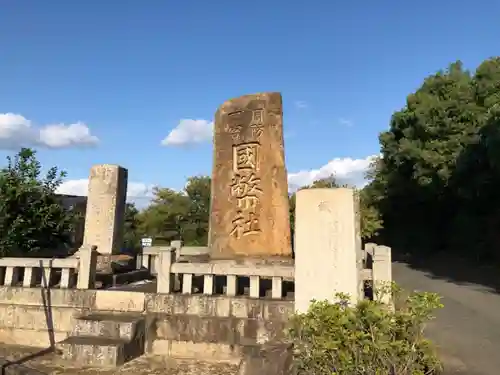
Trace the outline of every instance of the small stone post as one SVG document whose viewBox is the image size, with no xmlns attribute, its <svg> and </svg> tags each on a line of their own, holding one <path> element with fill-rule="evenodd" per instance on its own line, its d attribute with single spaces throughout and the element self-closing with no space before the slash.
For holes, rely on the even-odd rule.
<svg viewBox="0 0 500 375">
<path fill-rule="evenodd" d="M 339 188 L 335 189 L 307 189 L 298 191 L 296 197 L 295 236 L 295 310 L 302 313 L 308 311 L 311 299 L 336 301 L 335 293 L 344 293 L 350 295 L 352 304 L 357 303 L 359 295 L 358 244 L 357 235 L 355 194 L 353 189 Z"/>
<path fill-rule="evenodd" d="M 176 262 L 179 258 L 181 254 L 181 249 L 183 245 L 183 241 L 181 240 L 174 240 L 170 242 L 170 246 L 175 250 L 176 260 Z"/>
<path fill-rule="evenodd" d="M 98 253 L 95 245 L 90 247 L 81 247 L 77 254 L 79 260 L 79 264 L 77 284 L 77 289 L 91 289 L 95 287 L 95 280 L 97 263 L 97 259 Z"/>
<path fill-rule="evenodd" d="M 392 302 L 391 283 L 392 285 L 392 264 L 391 249 L 390 247 L 377 245 L 373 249 L 373 258 L 372 269 L 373 285 L 375 296 L 380 299 L 380 301 L 390 305 Z"/>
<path fill-rule="evenodd" d="M 171 272 L 171 267 L 175 260 L 175 248 L 170 247 L 166 247 L 161 249 L 158 256 L 157 283 L 157 293 L 166 294 L 170 294 L 174 285 L 174 276 Z"/>
</svg>

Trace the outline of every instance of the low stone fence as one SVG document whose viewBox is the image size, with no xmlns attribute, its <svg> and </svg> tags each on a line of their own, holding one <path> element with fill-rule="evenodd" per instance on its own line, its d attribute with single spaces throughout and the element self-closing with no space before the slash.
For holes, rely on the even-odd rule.
<svg viewBox="0 0 500 375">
<path fill-rule="evenodd" d="M 183 247 L 180 241 L 173 246 L 155 247 L 146 248 L 145 253 L 151 258 L 155 257 L 153 262 L 149 261 L 148 267 L 155 267 L 151 272 L 157 275 L 157 293 L 170 294 L 174 293 L 189 294 L 201 293 L 207 295 L 223 294 L 227 296 L 238 296 L 237 287 L 241 279 L 249 279 L 249 297 L 254 298 L 266 297 L 267 293 L 261 291 L 269 285 L 271 299 L 280 299 L 285 297 L 283 283 L 294 283 L 296 269 L 302 266 L 297 263 L 288 265 L 270 264 L 239 264 L 228 262 L 187 262 L 179 261 L 186 254 L 204 254 L 208 253 L 208 248 L 194 247 Z M 365 245 L 362 254 L 362 265 L 358 277 L 362 283 L 368 281 L 375 286 L 387 284 L 392 282 L 391 259 L 391 248 L 370 243 Z M 201 281 L 197 283 L 200 287 L 195 289 L 192 282 L 196 278 Z M 142 261 L 141 266 L 146 267 L 146 263 Z M 217 285 L 223 285 L 219 289 Z M 385 297 L 387 302 L 389 297 Z"/>
<path fill-rule="evenodd" d="M 242 278 L 249 279 L 249 296 L 252 298 L 260 298 L 263 284 L 266 280 L 271 282 L 271 298 L 280 300 L 283 296 L 283 281 L 292 281 L 294 278 L 294 265 L 244 265 L 214 262 L 206 263 L 174 263 L 171 261 L 175 259 L 175 249 L 170 248 L 161 253 L 159 263 L 161 266 L 158 276 L 158 283 L 157 292 L 169 294 L 174 291 L 175 277 L 180 282 L 182 294 L 193 294 L 193 277 L 200 275 L 203 279 L 202 293 L 208 295 L 217 294 L 215 280 L 218 276 L 225 279 L 223 290 L 225 295 L 230 296 L 236 296 L 238 293 L 238 283 Z"/>
<path fill-rule="evenodd" d="M 46 287 L 50 287 L 86 289 L 94 287 L 97 258 L 97 252 L 90 249 L 80 249 L 76 256 L 65 258 L 28 258 L 10 257 L 0 258 L 0 286 Z"/>
</svg>

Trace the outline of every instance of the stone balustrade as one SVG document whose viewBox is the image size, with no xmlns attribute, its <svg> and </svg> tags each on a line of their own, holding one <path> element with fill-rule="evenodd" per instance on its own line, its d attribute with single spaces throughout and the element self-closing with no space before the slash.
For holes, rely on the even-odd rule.
<svg viewBox="0 0 500 375">
<path fill-rule="evenodd" d="M 158 246 L 144 247 L 141 252 L 136 258 L 136 268 L 138 269 L 145 268 L 149 270 L 152 275 L 157 275 L 157 271 L 159 259 L 159 254 L 166 249 L 172 247 L 177 250 L 176 253 L 176 261 L 179 261 L 182 256 L 193 256 L 204 255 L 208 254 L 208 247 L 182 247 L 182 241 L 172 241 L 170 246 Z"/>
<path fill-rule="evenodd" d="M 229 296 L 237 296 L 238 278 L 249 278 L 249 297 L 258 299 L 261 295 L 261 285 L 264 280 L 271 280 L 271 298 L 280 300 L 283 296 L 283 282 L 295 283 L 295 275 L 297 264 L 284 265 L 268 264 L 240 264 L 219 261 L 211 262 L 179 262 L 179 254 L 204 254 L 208 253 L 208 248 L 186 247 L 175 244 L 176 246 L 149 248 L 147 253 L 154 254 L 156 260 L 155 267 L 157 278 L 157 292 L 164 294 L 179 292 L 183 294 L 193 294 L 193 277 L 203 277 L 201 294 L 213 295 L 215 291 L 215 277 L 221 277 L 225 279 L 224 295 Z M 365 246 L 363 253 L 363 267 L 360 271 L 360 279 L 364 281 L 370 281 L 376 286 L 392 282 L 391 261 L 391 249 L 386 246 L 381 246 L 370 243 Z M 174 288 L 176 282 L 180 284 L 180 288 Z"/>
<path fill-rule="evenodd" d="M 77 256 L 65 258 L 32 258 L 10 257 L 0 258 L 0 285 L 5 286 L 11 286 L 34 287 L 39 286 L 48 288 L 49 287 L 88 289 L 94 287 L 97 257 L 97 253 L 90 249 L 80 249 Z"/>
<path fill-rule="evenodd" d="M 136 256 L 136 268 L 138 269 L 145 268 L 149 270 L 152 275 L 157 275 L 157 267 L 158 257 L 163 248 L 164 247 L 147 247 L 142 250 L 142 252 Z"/>
<path fill-rule="evenodd" d="M 252 265 L 245 265 L 222 262 L 192 263 L 179 263 L 175 262 L 176 256 L 176 249 L 172 247 L 163 249 L 159 256 L 157 286 L 157 292 L 168 294 L 172 293 L 174 289 L 174 276 L 180 277 L 181 290 L 182 294 L 193 294 L 193 276 L 203 276 L 203 288 L 202 293 L 206 295 L 213 295 L 215 291 L 215 277 L 220 276 L 225 277 L 225 295 L 230 296 L 237 296 L 238 278 L 249 278 L 249 296 L 252 298 L 260 298 L 261 284 L 263 280 L 270 280 L 272 285 L 271 290 L 271 298 L 276 299 L 281 299 L 283 295 L 283 281 L 292 281 L 294 278 L 294 269 L 293 265 L 270 265 L 266 264 Z"/>
</svg>

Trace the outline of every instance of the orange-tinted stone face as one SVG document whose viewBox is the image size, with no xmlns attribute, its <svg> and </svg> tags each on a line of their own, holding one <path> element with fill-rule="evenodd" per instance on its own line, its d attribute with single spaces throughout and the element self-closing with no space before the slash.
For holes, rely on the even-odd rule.
<svg viewBox="0 0 500 375">
<path fill-rule="evenodd" d="M 214 162 L 212 178 L 212 196 L 209 243 L 213 258 L 226 259 L 241 257 L 291 256 L 291 249 L 287 177 L 284 156 L 282 113 L 282 101 L 280 93 L 262 93 L 253 95 L 248 95 L 225 102 L 216 113 L 214 135 Z"/>
</svg>

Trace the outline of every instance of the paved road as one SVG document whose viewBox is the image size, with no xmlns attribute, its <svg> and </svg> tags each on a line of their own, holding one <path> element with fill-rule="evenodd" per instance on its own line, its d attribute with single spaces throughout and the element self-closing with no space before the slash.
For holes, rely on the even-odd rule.
<svg viewBox="0 0 500 375">
<path fill-rule="evenodd" d="M 393 278 L 400 285 L 406 289 L 428 291 L 440 294 L 443 298 L 444 308 L 438 313 L 437 318 L 428 328 L 428 334 L 439 347 L 444 362 L 446 366 L 446 375 L 500 375 L 500 295 L 488 288 L 477 284 L 465 284 L 434 278 L 432 274 L 410 268 L 407 264 L 399 263 L 393 263 Z"/>
</svg>

